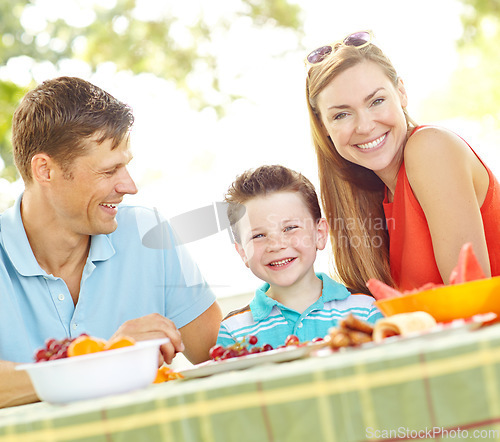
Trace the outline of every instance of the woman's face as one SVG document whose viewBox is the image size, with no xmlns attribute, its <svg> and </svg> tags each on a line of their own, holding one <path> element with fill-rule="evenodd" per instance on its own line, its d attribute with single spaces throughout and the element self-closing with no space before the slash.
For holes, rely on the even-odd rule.
<svg viewBox="0 0 500 442">
<path fill-rule="evenodd" d="M 346 70 L 333 79 L 318 95 L 317 105 L 323 125 L 340 155 L 347 160 L 372 170 L 386 183 L 395 180 L 402 160 L 402 152 L 407 134 L 407 125 L 403 109 L 407 104 L 406 92 L 400 80 L 397 89 L 380 67 L 373 62 L 365 61 Z"/>
</svg>

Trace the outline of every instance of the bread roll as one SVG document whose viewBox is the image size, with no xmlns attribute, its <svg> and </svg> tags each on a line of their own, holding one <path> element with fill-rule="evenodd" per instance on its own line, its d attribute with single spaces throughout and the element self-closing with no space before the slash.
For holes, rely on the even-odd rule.
<svg viewBox="0 0 500 442">
<path fill-rule="evenodd" d="M 375 323 L 373 333 L 373 340 L 376 342 L 380 342 L 384 339 L 391 336 L 404 336 L 412 333 L 428 331 L 436 326 L 436 321 L 430 314 L 422 311 L 413 312 L 398 314 L 385 318 L 379 320 Z"/>
</svg>

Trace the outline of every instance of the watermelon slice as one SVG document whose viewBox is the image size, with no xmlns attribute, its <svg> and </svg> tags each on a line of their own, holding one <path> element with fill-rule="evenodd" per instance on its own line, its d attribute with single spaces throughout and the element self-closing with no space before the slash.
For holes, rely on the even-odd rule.
<svg viewBox="0 0 500 442">
<path fill-rule="evenodd" d="M 459 256 L 457 266 L 452 271 L 450 277 L 450 284 L 456 284 L 479 279 L 483 279 L 486 277 L 477 259 L 472 247 L 472 243 L 467 243 L 462 246 Z"/>
<path fill-rule="evenodd" d="M 409 290 L 405 290 L 405 291 L 401 293 L 404 295 L 414 294 L 419 292 L 433 289 L 437 288 L 444 287 L 444 284 L 438 284 L 430 282 L 429 282 L 417 288 Z"/>
<path fill-rule="evenodd" d="M 397 290 L 393 288 L 379 280 L 375 279 L 369 279 L 366 283 L 366 285 L 376 300 L 380 300 L 394 298 L 394 297 L 403 296 L 403 294 Z"/>
</svg>

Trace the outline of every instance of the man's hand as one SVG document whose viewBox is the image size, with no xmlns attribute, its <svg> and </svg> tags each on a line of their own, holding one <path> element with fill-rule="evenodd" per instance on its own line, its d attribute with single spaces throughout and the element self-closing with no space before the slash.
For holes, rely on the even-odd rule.
<svg viewBox="0 0 500 442">
<path fill-rule="evenodd" d="M 163 359 L 162 361 L 160 357 L 160 365 L 164 362 L 170 365 L 176 353 L 184 351 L 184 344 L 182 343 L 181 334 L 172 321 L 157 313 L 153 313 L 145 316 L 127 321 L 121 325 L 111 338 L 112 339 L 119 336 L 129 336 L 138 341 L 148 340 L 168 337 L 171 341 L 163 345 L 159 348 Z"/>
<path fill-rule="evenodd" d="M 16 371 L 15 366 L 20 364 L 8 361 L 0 361 L 0 408 L 14 406 L 35 402 L 39 400 L 36 394 L 28 374 L 24 371 Z"/>
<path fill-rule="evenodd" d="M 180 328 L 182 339 L 186 346 L 184 354 L 191 363 L 197 364 L 210 359 L 209 354 L 209 350 L 216 342 L 222 316 L 221 310 L 217 302 L 214 302 L 206 311 L 189 323 Z"/>
</svg>

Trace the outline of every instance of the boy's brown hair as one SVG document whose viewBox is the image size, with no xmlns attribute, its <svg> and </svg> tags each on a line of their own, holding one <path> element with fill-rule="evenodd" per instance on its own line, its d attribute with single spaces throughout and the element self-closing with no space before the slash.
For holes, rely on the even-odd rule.
<svg viewBox="0 0 500 442">
<path fill-rule="evenodd" d="M 257 168 L 248 170 L 238 176 L 228 190 L 224 200 L 228 203 L 227 214 L 236 243 L 241 241 L 236 225 L 237 221 L 241 219 L 244 214 L 245 209 L 244 204 L 255 197 L 264 196 L 277 192 L 298 192 L 306 205 L 313 218 L 316 223 L 321 217 L 321 209 L 319 203 L 317 194 L 313 185 L 306 177 L 299 173 L 284 166 L 278 165 L 265 165 Z"/>
</svg>

